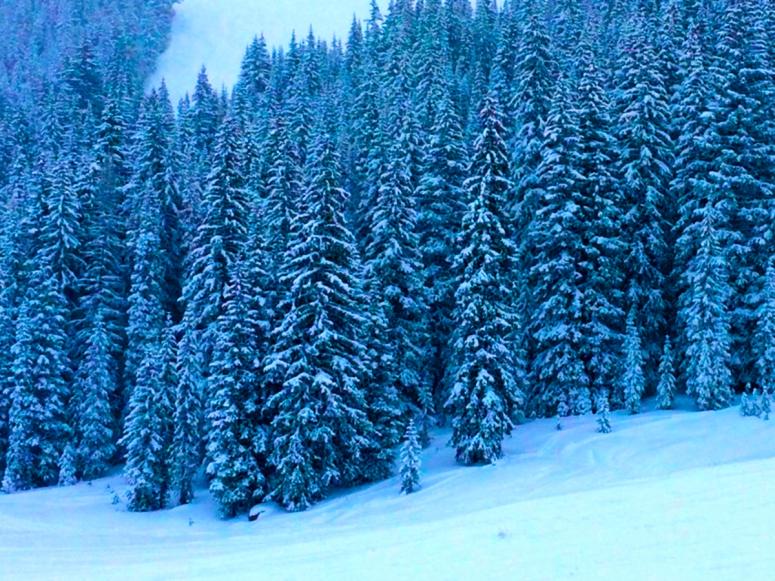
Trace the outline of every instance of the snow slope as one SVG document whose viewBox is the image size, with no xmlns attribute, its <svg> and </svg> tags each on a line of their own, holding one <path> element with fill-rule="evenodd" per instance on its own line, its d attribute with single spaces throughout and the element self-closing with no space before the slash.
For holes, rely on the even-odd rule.
<svg viewBox="0 0 775 581">
<path fill-rule="evenodd" d="M 316 36 L 328 40 L 334 37 L 345 38 L 354 14 L 362 19 L 368 16 L 369 0 L 184 0 L 175 7 L 171 44 L 160 59 L 157 72 L 149 83 L 156 86 L 163 77 L 166 81 L 172 97 L 176 100 L 193 89 L 199 70 L 203 64 L 207 67 L 211 82 L 218 90 L 222 85 L 231 88 L 236 81 L 241 61 L 247 46 L 255 35 L 264 34 L 269 47 L 287 46 L 293 32 L 303 39 L 313 24 Z M 388 4 L 387 0 L 381 0 L 377 3 L 384 9 Z"/>
<path fill-rule="evenodd" d="M 453 451 L 444 445 L 449 434 L 441 431 L 424 455 L 423 490 L 411 496 L 399 496 L 397 479 L 341 493 L 303 514 L 287 514 L 270 505 L 256 524 L 243 519 L 221 522 L 204 490 L 193 505 L 154 514 L 132 514 L 113 504 L 107 487 L 124 490 L 119 476 L 67 489 L 52 489 L 0 497 L 0 579 L 129 579 L 390 580 L 407 579 L 632 580 L 661 579 L 703 580 L 772 579 L 775 566 L 775 423 L 740 417 L 737 408 L 715 413 L 650 412 L 634 417 L 614 415 L 614 434 L 597 435 L 593 417 L 569 419 L 561 433 L 554 429 L 554 421 L 537 421 L 519 428 L 505 447 L 506 457 L 494 467 L 466 468 L 455 465 Z"/>
</svg>

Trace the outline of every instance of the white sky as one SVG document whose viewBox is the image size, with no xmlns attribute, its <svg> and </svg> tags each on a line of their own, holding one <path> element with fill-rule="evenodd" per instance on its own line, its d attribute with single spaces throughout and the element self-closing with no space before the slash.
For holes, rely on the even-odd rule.
<svg viewBox="0 0 775 581">
<path fill-rule="evenodd" d="M 176 15 L 173 23 L 171 44 L 160 60 L 157 72 L 150 82 L 155 85 L 164 77 L 175 102 L 186 92 L 192 91 L 200 68 L 204 63 L 213 86 L 218 90 L 224 85 L 230 88 L 235 83 L 245 49 L 254 36 L 263 33 L 270 47 L 287 45 L 293 31 L 301 38 L 305 38 L 311 24 L 316 36 L 329 40 L 335 35 L 339 38 L 346 38 L 354 13 L 363 20 L 368 16 L 369 0 L 184 0 L 175 7 Z M 386 9 L 388 0 L 380 0 L 381 8 Z"/>
</svg>

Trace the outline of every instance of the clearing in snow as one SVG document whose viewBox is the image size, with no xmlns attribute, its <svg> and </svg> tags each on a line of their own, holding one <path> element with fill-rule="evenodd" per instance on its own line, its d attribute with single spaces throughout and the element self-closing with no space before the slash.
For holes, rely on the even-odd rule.
<svg viewBox="0 0 775 581">
<path fill-rule="evenodd" d="M 681 400 L 684 411 L 653 411 L 637 416 L 612 414 L 613 434 L 598 434 L 594 416 L 564 419 L 564 430 L 556 431 L 554 420 L 540 420 L 519 427 L 505 443 L 505 458 L 492 467 L 468 468 L 456 465 L 444 430 L 436 433 L 431 447 L 423 453 L 422 490 L 407 496 L 399 495 L 399 478 L 337 494 L 303 514 L 287 514 L 270 504 L 255 523 L 244 517 L 221 522 L 206 490 L 200 488 L 195 504 L 152 514 L 127 513 L 123 502 L 111 504 L 115 492 L 122 496 L 126 486 L 119 476 L 69 488 L 49 489 L 0 497 L 0 579 L 190 579 L 195 578 L 293 580 L 418 579 L 621 580 L 659 579 L 706 580 L 772 579 L 775 562 L 773 522 L 775 515 L 775 422 L 740 417 L 738 408 L 706 413 L 688 412 L 689 401 Z"/>
</svg>

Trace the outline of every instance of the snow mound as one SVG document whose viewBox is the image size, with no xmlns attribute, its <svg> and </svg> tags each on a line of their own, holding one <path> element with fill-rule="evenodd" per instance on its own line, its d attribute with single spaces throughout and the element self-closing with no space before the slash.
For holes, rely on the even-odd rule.
<svg viewBox="0 0 775 581">
<path fill-rule="evenodd" d="M 175 101 L 193 89 L 197 75 L 202 65 L 206 66 L 213 86 L 218 90 L 222 85 L 231 88 L 237 79 L 242 58 L 246 48 L 254 36 L 263 34 L 270 47 L 287 46 L 293 32 L 303 39 L 313 24 L 316 37 L 328 40 L 334 37 L 345 39 L 354 14 L 361 19 L 368 16 L 369 0 L 337 0 L 333 2 L 317 0 L 189 0 L 183 0 L 175 9 L 170 46 L 160 59 L 157 71 L 149 82 L 154 87 L 164 78 Z M 387 5 L 387 0 L 380 0 L 379 5 L 384 9 Z"/>
<path fill-rule="evenodd" d="M 660 579 L 704 580 L 771 579 L 775 564 L 772 484 L 775 480 L 775 423 L 740 416 L 737 408 L 713 413 L 651 411 L 638 416 L 612 415 L 613 434 L 598 435 L 593 417 L 567 419 L 561 432 L 550 419 L 519 427 L 505 446 L 506 457 L 496 465 L 470 469 L 456 465 L 444 430 L 435 434 L 433 444 L 423 455 L 422 490 L 407 496 L 400 495 L 398 478 L 338 494 L 303 514 L 288 514 L 269 504 L 256 523 L 244 518 L 224 522 L 217 519 L 215 505 L 202 489 L 193 505 L 152 514 L 131 514 L 123 506 L 110 504 L 115 491 L 122 495 L 126 487 L 119 476 L 76 486 L 0 497 L 0 578 L 5 579 L 195 579 L 199 578 L 288 580 L 343 579 L 633 580 Z"/>
</svg>

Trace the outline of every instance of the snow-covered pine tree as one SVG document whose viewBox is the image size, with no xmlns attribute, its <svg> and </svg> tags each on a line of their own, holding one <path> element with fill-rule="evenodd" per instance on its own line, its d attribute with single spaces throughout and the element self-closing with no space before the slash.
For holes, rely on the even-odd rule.
<svg viewBox="0 0 775 581">
<path fill-rule="evenodd" d="M 632 306 L 628 315 L 625 342 L 623 351 L 625 358 L 620 390 L 623 395 L 625 409 L 631 414 L 638 414 L 641 408 L 641 401 L 645 391 L 644 360 L 639 327 L 637 323 L 636 306 Z"/>
<path fill-rule="evenodd" d="M 411 170 L 413 163 L 410 159 L 413 123 L 404 121 L 393 137 L 384 170 L 380 176 L 375 204 L 370 213 L 371 230 L 370 243 L 366 250 L 366 272 L 370 299 L 378 302 L 387 335 L 382 338 L 382 345 L 386 352 L 381 354 L 381 365 L 387 367 L 382 376 L 394 386 L 400 396 L 404 416 L 409 412 L 427 414 L 432 413 L 433 403 L 425 369 L 428 339 L 426 327 L 427 309 L 424 299 L 421 258 L 417 233 L 417 217 L 415 191 L 412 182 Z M 392 448 L 400 442 L 401 431 L 396 434 L 398 439 L 383 442 L 383 447 Z"/>
<path fill-rule="evenodd" d="M 12 393 L 15 385 L 13 369 L 14 356 L 12 351 L 15 340 L 15 325 L 16 311 L 19 289 L 19 271 L 16 237 L 21 229 L 15 219 L 16 213 L 4 207 L 0 214 L 0 278 L 0 474 L 5 473 L 5 463 L 8 447 L 9 425 L 9 415 Z M 2 192 L 9 200 L 16 200 L 10 188 Z"/>
<path fill-rule="evenodd" d="M 420 485 L 421 449 L 418 432 L 413 419 L 408 423 L 400 456 L 400 466 L 401 492 L 405 494 L 410 494 L 419 489 Z"/>
<path fill-rule="evenodd" d="M 193 480 L 202 463 L 202 436 L 203 420 L 202 399 L 205 395 L 204 382 L 204 373 L 201 348 L 198 341 L 200 337 L 191 321 L 185 315 L 180 327 L 181 337 L 177 353 L 177 380 L 174 397 L 174 429 L 171 454 L 171 487 L 180 504 L 189 504 L 193 499 Z"/>
<path fill-rule="evenodd" d="M 285 254 L 282 282 L 288 291 L 283 303 L 284 319 L 275 332 L 273 350 L 267 360 L 267 373 L 282 378 L 280 389 L 268 400 L 268 410 L 272 416 L 273 451 L 269 459 L 273 468 L 272 497 L 291 511 L 305 510 L 314 502 L 323 497 L 330 486 L 351 484 L 362 480 L 369 468 L 365 463 L 376 447 L 374 428 L 368 417 L 367 403 L 364 332 L 366 305 L 361 283 L 362 267 L 353 237 L 343 219 L 348 196 L 342 188 L 338 157 L 330 137 L 321 126 L 317 134 L 307 171 L 304 211 L 292 233 L 291 242 Z"/>
<path fill-rule="evenodd" d="M 769 421 L 772 408 L 772 394 L 770 390 L 763 388 L 761 392 L 761 397 L 759 407 L 761 411 L 761 418 L 766 421 Z"/>
<path fill-rule="evenodd" d="M 73 486 L 78 482 L 77 473 L 77 454 L 76 447 L 70 440 L 65 446 L 59 461 L 59 465 L 58 486 Z"/>
<path fill-rule="evenodd" d="M 700 221 L 687 228 L 679 240 L 679 245 L 691 236 L 695 236 L 699 246 L 683 274 L 686 291 L 682 297 L 679 315 L 685 326 L 686 356 L 684 370 L 687 392 L 694 397 L 700 410 L 718 409 L 728 406 L 733 395 L 732 373 L 730 367 L 730 354 L 731 344 L 729 303 L 732 292 L 727 261 L 728 255 L 721 246 L 728 238 L 724 233 L 726 209 L 722 193 L 716 190 L 704 191 L 708 186 L 700 182 L 701 194 L 704 198 L 696 212 Z"/>
<path fill-rule="evenodd" d="M 564 81 L 559 81 L 555 100 L 547 122 L 541 152 L 542 160 L 537 170 L 531 193 L 536 202 L 536 211 L 527 231 L 526 240 L 532 251 L 530 257 L 525 257 L 525 263 L 529 268 L 528 280 L 532 296 L 532 305 L 529 331 L 534 344 L 534 356 L 531 373 L 536 407 L 547 416 L 556 414 L 562 393 L 572 413 L 582 415 L 592 411 L 590 384 L 582 357 L 584 348 L 581 262 L 580 250 L 583 246 L 583 200 L 579 198 L 580 188 L 578 129 L 577 118 L 571 110 Z"/>
<path fill-rule="evenodd" d="M 759 417 L 761 413 L 760 403 L 757 391 L 752 391 L 751 385 L 747 384 L 745 389 L 741 397 L 741 401 L 740 412 L 743 417 Z"/>
<path fill-rule="evenodd" d="M 659 367 L 659 382 L 657 388 L 657 408 L 664 410 L 671 409 L 674 403 L 676 392 L 676 382 L 675 369 L 673 361 L 673 349 L 671 339 L 667 336 L 664 342 L 663 352 Z"/>
<path fill-rule="evenodd" d="M 260 354 L 255 351 L 252 322 L 256 314 L 250 308 L 252 289 L 247 284 L 245 264 L 235 263 L 224 296 L 224 310 L 216 321 L 214 332 L 214 345 L 208 381 L 209 402 L 207 412 L 208 425 L 207 444 L 207 473 L 210 480 L 210 491 L 218 504 L 221 516 L 230 518 L 263 500 L 267 492 L 266 467 L 258 464 L 258 452 L 265 452 L 259 429 L 263 402 L 259 399 L 260 388 L 254 362 Z"/>
<path fill-rule="evenodd" d="M 670 251 L 667 239 L 665 212 L 673 151 L 669 133 L 668 100 L 665 84 L 655 53 L 655 23 L 640 12 L 630 18 L 619 49 L 621 57 L 616 76 L 616 109 L 618 116 L 615 131 L 618 144 L 618 167 L 619 189 L 623 192 L 625 211 L 623 227 L 628 245 L 626 260 L 628 278 L 631 282 L 629 300 L 635 309 L 635 320 L 643 351 L 643 371 L 646 376 L 646 386 L 652 389 L 656 384 L 656 374 L 666 322 L 666 301 L 665 296 L 666 274 Z"/>
<path fill-rule="evenodd" d="M 466 185 L 469 200 L 458 241 L 458 252 L 453 263 L 459 278 L 453 321 L 455 328 L 453 385 L 446 407 L 453 424 L 452 441 L 459 461 L 466 464 L 492 463 L 502 455 L 502 439 L 512 431 L 514 416 L 523 403 L 524 395 L 514 375 L 513 344 L 515 315 L 512 311 L 515 292 L 514 283 L 514 246 L 509 229 L 506 206 L 510 172 L 508 150 L 502 135 L 503 129 L 497 102 L 489 95 L 482 104 L 480 117 L 481 129 L 476 142 Z"/>
<path fill-rule="evenodd" d="M 195 330 L 203 333 L 199 348 L 204 353 L 206 365 L 212 346 L 211 327 L 222 310 L 223 292 L 229 277 L 229 269 L 240 253 L 247 231 L 247 212 L 248 204 L 244 172 L 245 155 L 239 122 L 234 116 L 228 116 L 218 130 L 215 140 L 211 169 L 208 176 L 202 202 L 204 216 L 192 241 L 187 276 L 182 296 L 186 311 L 186 317 Z"/>
<path fill-rule="evenodd" d="M 583 323 L 581 349 L 591 389 L 596 391 L 604 390 L 611 395 L 621 373 L 622 349 L 626 315 L 624 309 L 624 257 L 627 246 L 622 234 L 623 199 L 615 180 L 616 145 L 612 133 L 609 99 L 605 90 L 605 74 L 599 65 L 599 54 L 594 45 L 596 38 L 588 30 L 579 50 L 581 56 L 578 66 L 579 79 L 574 107 L 578 130 L 577 179 L 577 197 L 581 210 L 581 231 L 582 243 L 577 252 L 581 277 Z"/>
<path fill-rule="evenodd" d="M 125 450 L 126 463 L 124 473 L 130 485 L 128 496 L 130 511 L 144 512 L 162 509 L 167 505 L 170 486 L 170 451 L 173 428 L 173 413 L 172 400 L 176 383 L 175 371 L 176 349 L 174 330 L 169 319 L 161 328 L 157 327 L 157 340 L 144 345 L 145 352 L 138 369 L 136 382 L 130 398 L 123 436 L 119 443 Z"/>
<path fill-rule="evenodd" d="M 612 429 L 610 419 L 610 409 L 609 396 L 606 390 L 599 390 L 596 400 L 596 410 L 597 416 L 598 432 L 605 434 L 611 433 Z"/>
<path fill-rule="evenodd" d="M 733 255 L 729 257 L 733 286 L 730 307 L 732 334 L 731 365 L 736 386 L 755 381 L 757 346 L 754 341 L 757 309 L 762 291 L 762 282 L 772 251 L 775 180 L 775 120 L 771 112 L 775 106 L 775 66 L 770 59 L 772 47 L 765 28 L 772 8 L 759 0 L 738 0 L 723 3 L 720 7 L 712 71 L 717 81 L 712 97 L 721 145 L 718 160 L 718 184 L 734 204 L 733 225 L 743 235 Z"/>
<path fill-rule="evenodd" d="M 87 339 L 86 351 L 77 372 L 74 387 L 74 399 L 77 440 L 77 461 L 80 473 L 85 480 L 90 480 L 104 475 L 110 466 L 116 451 L 114 442 L 115 424 L 111 402 L 117 386 L 117 373 L 109 330 L 104 320 L 99 314 Z"/>
<path fill-rule="evenodd" d="M 464 208 L 463 187 L 466 171 L 465 162 L 467 154 L 459 118 L 449 89 L 444 86 L 437 89 L 435 118 L 430 132 L 424 166 L 417 194 L 418 202 L 418 220 L 417 226 L 424 270 L 423 274 L 429 311 L 433 364 L 431 368 L 434 398 L 437 409 L 442 410 L 444 397 L 442 383 L 449 364 L 450 350 L 449 345 L 452 332 L 452 312 L 454 308 L 455 279 L 450 264 L 450 258 L 454 253 L 455 239 L 461 223 Z"/>
<path fill-rule="evenodd" d="M 517 84 L 510 110 L 515 112 L 515 132 L 512 153 L 513 184 L 509 209 L 516 224 L 516 238 L 524 244 L 523 237 L 536 209 L 536 202 L 531 197 L 532 183 L 541 160 L 544 126 L 551 108 L 551 98 L 556 72 L 556 66 L 551 49 L 551 40 L 547 33 L 545 23 L 539 12 L 536 2 L 531 2 L 527 9 L 528 13 L 523 25 L 521 39 L 515 57 L 517 63 L 515 77 Z M 528 247 L 520 251 L 529 254 Z"/>
<path fill-rule="evenodd" d="M 233 97 L 233 105 L 236 115 L 241 118 L 244 127 L 257 122 L 259 116 L 265 113 L 266 104 L 265 100 L 269 87 L 272 66 L 264 37 L 262 35 L 254 38 L 246 50 L 242 63 L 238 80 L 234 88 Z"/>
<path fill-rule="evenodd" d="M 67 369 L 67 302 L 62 292 L 60 281 L 53 270 L 51 255 L 42 247 L 26 267 L 30 275 L 28 288 L 19 308 L 16 325 L 16 341 L 13 347 L 15 385 L 11 395 L 11 404 L 9 414 L 9 439 L 5 472 L 2 485 L 5 491 L 10 492 L 57 484 L 64 447 L 70 440 L 72 435 L 67 416 L 68 388 L 64 374 Z"/>
<path fill-rule="evenodd" d="M 279 257 L 287 248 L 291 234 L 291 229 L 300 205 L 302 196 L 302 172 L 298 155 L 293 145 L 287 124 L 281 113 L 275 110 L 270 127 L 266 148 L 268 159 L 268 173 L 266 189 L 266 198 L 262 216 L 265 223 L 264 228 L 266 233 L 269 255 L 273 260 L 270 269 L 273 278 L 279 276 Z"/>
<path fill-rule="evenodd" d="M 165 308 L 171 308 L 178 298 L 176 290 L 171 290 L 168 274 L 177 252 L 170 247 L 170 237 L 175 237 L 174 229 L 166 217 L 175 213 L 175 202 L 169 198 L 174 179 L 170 165 L 168 128 L 164 115 L 164 109 L 157 91 L 153 91 L 144 100 L 132 149 L 133 174 L 127 187 L 126 212 L 128 216 L 127 247 L 131 268 L 128 307 L 127 341 L 124 373 L 127 389 L 131 391 L 137 371 L 149 344 L 156 344 L 164 321 Z"/>
<path fill-rule="evenodd" d="M 773 256 L 766 272 L 761 301 L 757 314 L 757 324 L 754 341 L 757 357 L 756 363 L 757 367 L 756 371 L 757 383 L 764 392 L 775 395 L 775 258 Z"/>
</svg>

